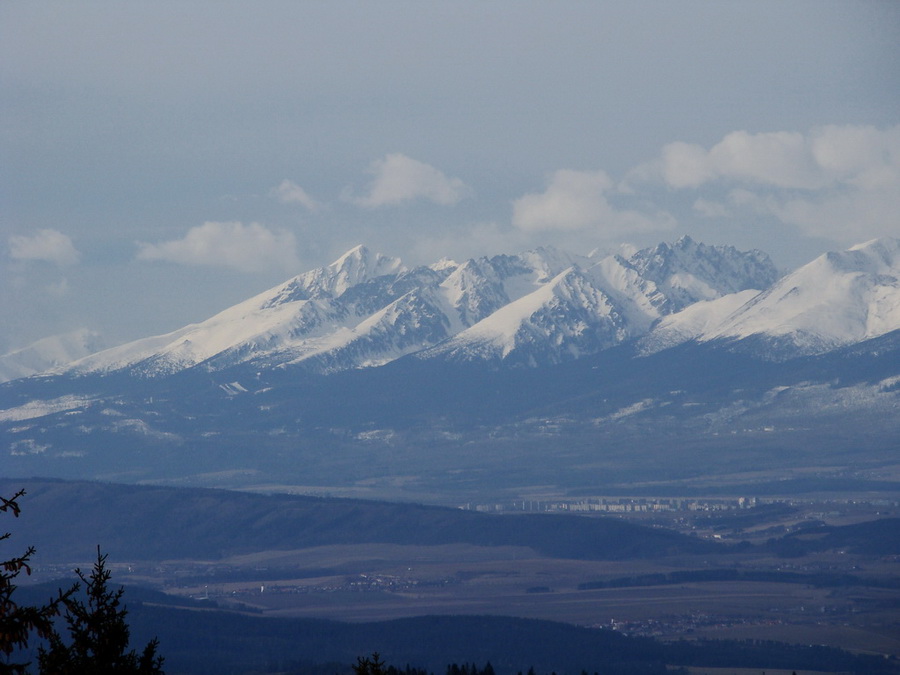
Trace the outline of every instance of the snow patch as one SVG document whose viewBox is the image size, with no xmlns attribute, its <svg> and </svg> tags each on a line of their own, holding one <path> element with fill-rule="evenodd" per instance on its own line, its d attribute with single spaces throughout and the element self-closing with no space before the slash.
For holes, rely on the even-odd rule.
<svg viewBox="0 0 900 675">
<path fill-rule="evenodd" d="M 242 393 L 246 393 L 249 391 L 238 382 L 235 381 L 230 383 L 220 384 L 219 386 L 224 392 L 230 396 L 235 396 Z"/>
<path fill-rule="evenodd" d="M 49 400 L 34 400 L 20 406 L 0 411 L 0 421 L 20 421 L 39 418 L 53 414 L 87 408 L 94 402 L 94 398 L 70 395 Z"/>
<path fill-rule="evenodd" d="M 52 446 L 48 444 L 40 444 L 32 439 L 25 439 L 16 441 L 10 444 L 10 456 L 25 456 L 42 454 Z"/>
</svg>

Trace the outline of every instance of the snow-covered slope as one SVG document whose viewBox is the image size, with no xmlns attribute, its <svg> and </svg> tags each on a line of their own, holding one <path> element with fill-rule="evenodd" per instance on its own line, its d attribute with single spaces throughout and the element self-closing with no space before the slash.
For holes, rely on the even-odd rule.
<svg viewBox="0 0 900 675">
<path fill-rule="evenodd" d="M 789 274 L 765 291 L 737 293 L 712 302 L 697 303 L 660 321 L 641 342 L 645 352 L 654 352 L 694 338 L 699 341 L 727 340 L 735 346 L 759 351 L 760 355 L 780 359 L 822 353 L 877 337 L 900 329 L 900 239 L 884 238 L 856 246 L 846 251 L 828 253 Z"/>
<path fill-rule="evenodd" d="M 25 347 L 0 356 L 0 382 L 3 382 L 40 373 L 66 364 L 100 350 L 105 346 L 99 334 L 84 328 L 68 333 L 44 338 Z"/>
<path fill-rule="evenodd" d="M 654 282 L 669 302 L 665 314 L 677 312 L 696 302 L 713 300 L 723 295 L 750 289 L 765 289 L 772 285 L 779 276 L 768 255 L 758 250 L 742 252 L 730 246 L 713 246 L 696 242 L 686 235 L 673 244 L 661 243 L 655 247 L 638 251 L 628 260 L 644 279 Z"/>
<path fill-rule="evenodd" d="M 532 365 L 557 362 L 600 351 L 621 342 L 628 332 L 625 322 L 606 295 L 594 286 L 578 268 L 570 267 L 533 291 L 507 304 L 443 344 L 422 354 L 424 358 L 447 357 L 455 360 L 512 359 Z"/>
<path fill-rule="evenodd" d="M 742 253 L 731 247 L 698 244 L 686 236 L 673 244 L 664 244 L 634 253 L 628 260 L 615 254 L 596 261 L 586 258 L 569 258 L 575 264 L 532 292 L 506 305 L 444 343 L 421 354 L 423 358 L 443 357 L 467 361 L 490 359 L 529 364 L 554 363 L 594 353 L 646 334 L 656 322 L 676 309 L 704 300 L 718 299 L 737 290 L 765 288 L 778 276 L 769 257 L 758 251 Z M 755 296 L 758 290 L 745 291 Z"/>
<path fill-rule="evenodd" d="M 669 311 L 671 304 L 666 296 L 658 287 L 654 281 L 644 278 L 630 262 L 617 254 L 603 259 L 588 269 L 587 272 L 594 285 L 610 298 L 623 318 L 627 327 L 628 337 L 634 337 L 646 333 L 654 322 Z"/>
<path fill-rule="evenodd" d="M 251 361 L 267 367 L 298 363 L 321 372 L 378 365 L 441 342 L 545 283 L 559 267 L 572 262 L 569 256 L 546 248 L 517 256 L 499 256 L 469 260 L 461 265 L 448 261 L 407 271 L 400 261 L 357 247 L 326 267 L 307 272 L 203 321 L 164 335 L 139 340 L 78 361 L 71 370 L 79 373 L 108 372 L 125 369 L 144 376 L 161 376 L 201 364 L 215 370 Z"/>
<path fill-rule="evenodd" d="M 396 499 L 446 488 L 471 496 L 476 490 L 554 484 L 569 490 L 633 475 L 648 482 L 695 474 L 708 486 L 711 472 L 804 467 L 880 467 L 895 457 L 900 417 L 900 312 L 897 240 L 882 240 L 823 257 L 766 288 L 776 269 L 762 254 L 682 241 L 608 256 L 573 256 L 549 249 L 406 268 L 400 262 L 357 247 L 326 267 L 304 273 L 199 323 L 92 355 L 49 375 L 21 379 L 0 385 L 0 463 L 10 476 L 43 475 L 154 482 L 174 480 L 230 487 L 315 486 L 322 490 L 384 486 Z M 791 358 L 834 345 L 846 345 L 814 356 Z"/>
<path fill-rule="evenodd" d="M 868 242 L 845 251 L 828 253 L 793 272 L 737 310 L 718 325 L 703 332 L 702 339 L 708 340 L 724 338 L 741 340 L 752 336 L 760 337 L 790 353 L 817 354 L 879 336 L 900 328 L 900 239 L 885 238 Z"/>
<path fill-rule="evenodd" d="M 640 341 L 641 352 L 645 354 L 655 353 L 694 339 L 702 339 L 705 334 L 714 330 L 736 311 L 759 295 L 760 291 L 752 289 L 730 294 L 714 300 L 701 301 L 689 306 L 680 312 L 665 317 L 645 336 Z"/>
<path fill-rule="evenodd" d="M 93 355 L 71 365 L 77 373 L 100 372 L 128 369 L 143 375 L 166 375 L 204 362 L 211 368 L 220 368 L 263 357 L 278 363 L 317 353 L 342 344 L 359 320 L 339 298 L 349 289 L 388 274 L 399 275 L 405 270 L 399 260 L 372 253 L 363 247 L 356 247 L 328 266 L 299 275 L 276 287 L 225 310 L 201 323 L 190 325 L 168 334 L 140 340 Z"/>
<path fill-rule="evenodd" d="M 739 289 L 762 288 L 777 276 L 774 265 L 759 251 L 741 253 L 732 248 L 699 244 L 687 238 L 634 253 L 627 259 L 618 254 L 599 260 L 546 248 L 516 254 L 477 258 L 458 263 L 447 260 L 409 270 L 398 260 L 356 246 L 330 265 L 304 273 L 201 322 L 164 335 L 147 338 L 89 356 L 56 372 L 91 373 L 125 370 L 140 376 L 162 376 L 196 366 L 215 371 L 250 362 L 260 368 L 298 366 L 320 373 L 381 365 L 409 354 L 458 360 L 497 359 L 534 365 L 574 359 L 644 335 L 661 318 L 696 301 L 714 299 Z"/>
</svg>

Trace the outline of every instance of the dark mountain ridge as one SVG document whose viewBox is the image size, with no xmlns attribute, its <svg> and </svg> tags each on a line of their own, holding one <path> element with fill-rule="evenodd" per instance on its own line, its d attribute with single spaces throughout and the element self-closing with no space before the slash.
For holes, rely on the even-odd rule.
<svg viewBox="0 0 900 675">
<path fill-rule="evenodd" d="M 583 559 L 622 559 L 720 551 L 727 548 L 668 531 L 633 524 L 613 518 L 587 518 L 564 515 L 530 514 L 500 516 L 435 506 L 276 494 L 264 495 L 218 490 L 28 479 L 0 479 L 0 494 L 12 494 L 19 489 L 27 490 L 22 517 L 4 524 L 15 536 L 36 546 L 44 563 L 90 559 L 98 543 L 117 560 L 216 559 L 263 550 L 291 550 L 334 544 L 386 543 L 429 546 L 458 543 L 486 546 L 522 546 L 551 557 Z"/>
</svg>

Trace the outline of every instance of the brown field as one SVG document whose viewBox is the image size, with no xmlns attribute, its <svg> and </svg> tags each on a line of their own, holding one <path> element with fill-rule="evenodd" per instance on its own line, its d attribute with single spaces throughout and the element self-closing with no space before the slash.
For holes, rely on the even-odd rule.
<svg viewBox="0 0 900 675">
<path fill-rule="evenodd" d="M 820 588 L 794 583 L 733 581 L 579 590 L 578 585 L 592 580 L 708 568 L 711 560 L 686 558 L 657 561 L 584 561 L 543 558 L 526 548 L 490 548 L 462 545 L 423 547 L 389 545 L 326 546 L 298 551 L 261 552 L 215 563 L 173 563 L 163 572 L 143 573 L 137 568 L 130 575 L 135 582 L 163 584 L 167 593 L 212 599 L 224 606 L 241 607 L 269 616 L 312 617 L 357 622 L 436 614 L 491 614 L 555 620 L 581 625 L 614 627 L 621 631 L 669 639 L 690 638 L 766 639 L 805 644 L 825 644 L 867 653 L 900 654 L 900 590 L 863 587 Z M 846 555 L 822 554 L 799 562 L 747 556 L 714 561 L 717 566 L 738 564 L 745 569 L 776 569 L 787 565 L 850 570 L 884 576 L 896 570 L 896 562 Z M 223 571 L 241 578 L 222 579 Z"/>
<path fill-rule="evenodd" d="M 848 673 L 817 671 L 801 670 L 768 669 L 764 671 L 757 668 L 718 668 L 696 667 L 689 667 L 688 670 L 691 675 L 795 675 L 852 675 Z"/>
<path fill-rule="evenodd" d="M 600 626 L 666 640 L 706 638 L 774 640 L 798 644 L 821 644 L 866 653 L 900 656 L 900 588 L 880 588 L 863 582 L 897 580 L 899 556 L 865 556 L 838 550 L 808 554 L 798 558 L 777 558 L 760 545 L 740 553 L 649 560 L 591 561 L 548 558 L 527 547 L 484 547 L 466 544 L 419 546 L 363 544 L 326 546 L 288 551 L 263 551 L 216 561 L 111 562 L 115 581 L 152 586 L 174 595 L 213 600 L 222 607 L 274 617 L 304 617 L 359 622 L 438 614 L 501 615 L 560 621 L 585 626 Z M 743 530 L 722 529 L 734 513 L 633 514 L 635 521 L 673 528 L 698 536 L 735 541 L 744 538 L 759 544 L 790 529 L 796 523 L 821 520 L 843 524 L 891 514 L 845 495 L 842 502 L 831 501 L 772 512 L 774 517 L 756 520 Z M 579 584 L 653 574 L 734 568 L 741 570 L 813 575 L 851 575 L 861 581 L 856 585 L 820 588 L 804 583 L 782 583 L 741 580 L 698 582 L 580 590 Z M 70 571 L 73 563 L 35 571 L 32 581 L 42 581 L 42 575 Z M 750 671 L 705 669 L 692 671 L 720 675 Z"/>
</svg>

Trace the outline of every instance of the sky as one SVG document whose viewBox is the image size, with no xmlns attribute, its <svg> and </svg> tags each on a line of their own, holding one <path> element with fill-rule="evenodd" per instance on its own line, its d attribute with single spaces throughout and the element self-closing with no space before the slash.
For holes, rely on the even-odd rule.
<svg viewBox="0 0 900 675">
<path fill-rule="evenodd" d="M 580 253 L 673 241 L 684 234 L 707 243 L 765 250 L 786 270 L 824 253 L 882 236 L 900 236 L 900 2 L 768 0 L 590 2 L 569 0 L 228 2 L 0 1 L 0 354 L 79 327 L 97 331 L 108 346 L 194 323 L 361 244 L 414 265 L 551 246 Z"/>
</svg>

